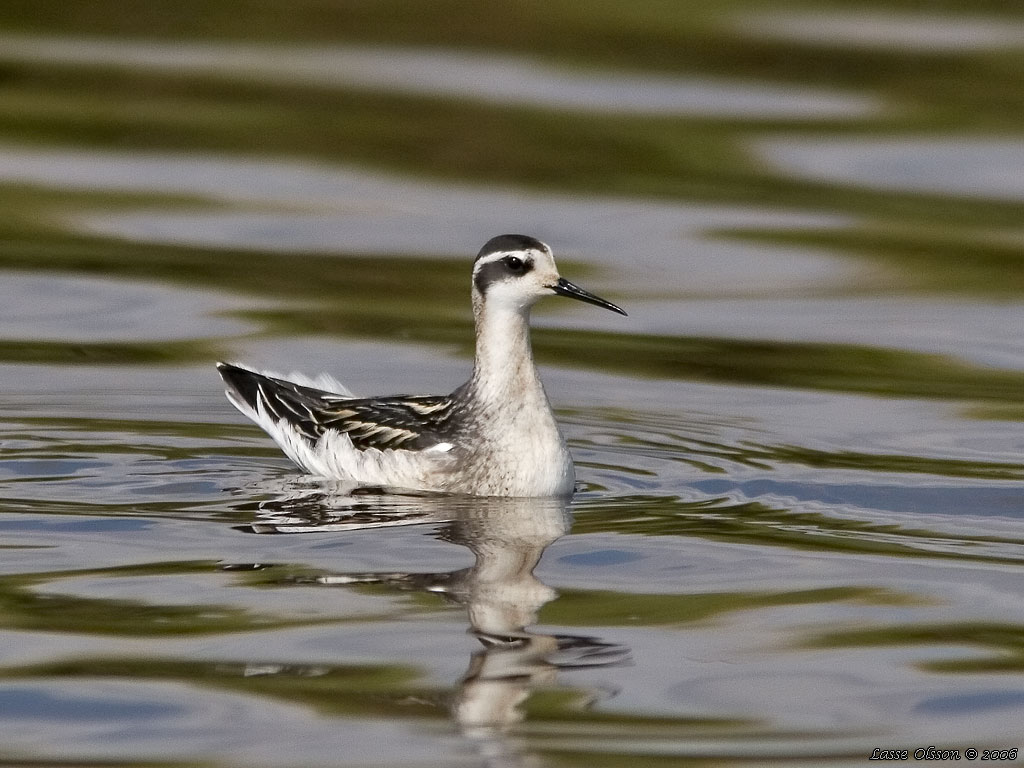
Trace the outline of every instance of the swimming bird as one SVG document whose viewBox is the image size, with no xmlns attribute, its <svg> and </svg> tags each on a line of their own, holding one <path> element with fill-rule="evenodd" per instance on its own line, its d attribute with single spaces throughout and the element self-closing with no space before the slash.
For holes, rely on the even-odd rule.
<svg viewBox="0 0 1024 768">
<path fill-rule="evenodd" d="M 549 295 L 576 299 L 625 315 L 624 310 L 560 277 L 550 247 L 531 236 L 508 234 L 489 239 L 473 262 L 471 293 L 476 335 L 475 358 L 471 379 L 447 396 L 399 395 L 359 399 L 332 380 L 262 373 L 236 364 L 218 363 L 229 401 L 270 435 L 293 462 L 308 473 L 360 486 L 503 497 L 569 496 L 574 492 L 575 470 L 534 363 L 529 334 L 529 313 L 536 300 Z"/>
</svg>

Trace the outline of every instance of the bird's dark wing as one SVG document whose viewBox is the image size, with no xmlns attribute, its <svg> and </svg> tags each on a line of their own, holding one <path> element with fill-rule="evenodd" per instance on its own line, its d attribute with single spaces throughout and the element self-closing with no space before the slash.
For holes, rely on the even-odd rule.
<svg viewBox="0 0 1024 768">
<path fill-rule="evenodd" d="M 238 397 L 256 411 L 260 402 L 268 414 L 276 420 L 285 419 L 313 444 L 329 429 L 348 434 L 356 448 L 423 450 L 444 442 L 443 430 L 453 411 L 453 402 L 447 396 L 393 396 L 378 398 L 352 398 L 258 373 L 238 366 L 221 363 L 217 366 L 224 381 Z"/>
</svg>

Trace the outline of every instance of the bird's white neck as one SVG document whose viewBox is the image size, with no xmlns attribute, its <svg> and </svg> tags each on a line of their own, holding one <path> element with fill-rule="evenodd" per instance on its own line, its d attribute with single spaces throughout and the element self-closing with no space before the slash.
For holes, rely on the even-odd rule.
<svg viewBox="0 0 1024 768">
<path fill-rule="evenodd" d="M 538 397 L 547 402 L 533 358 L 530 340 L 529 307 L 513 307 L 500 305 L 476 306 L 476 352 L 472 383 L 476 395 L 483 403 L 496 405 L 527 402 Z"/>
<path fill-rule="evenodd" d="M 529 307 L 493 300 L 485 306 L 479 295 L 474 295 L 477 342 L 474 370 L 468 388 L 474 402 L 475 446 L 482 447 L 490 467 L 492 493 L 498 495 L 529 496 L 570 495 L 575 487 L 572 460 L 558 427 L 533 360 L 530 342 Z"/>
</svg>

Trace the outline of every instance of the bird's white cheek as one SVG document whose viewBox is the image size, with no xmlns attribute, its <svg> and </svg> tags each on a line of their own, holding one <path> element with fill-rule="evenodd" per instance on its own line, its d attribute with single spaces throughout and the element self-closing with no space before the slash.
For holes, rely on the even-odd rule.
<svg viewBox="0 0 1024 768">
<path fill-rule="evenodd" d="M 507 283 L 492 286 L 486 297 L 487 304 L 495 308 L 518 310 L 531 305 L 539 296 L 539 292 L 535 292 L 530 286 L 518 285 Z"/>
</svg>

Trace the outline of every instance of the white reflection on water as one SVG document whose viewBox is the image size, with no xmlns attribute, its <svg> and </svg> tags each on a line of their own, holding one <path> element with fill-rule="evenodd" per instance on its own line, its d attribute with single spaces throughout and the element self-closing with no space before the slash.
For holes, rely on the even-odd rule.
<svg viewBox="0 0 1024 768">
<path fill-rule="evenodd" d="M 836 184 L 853 184 L 876 188 L 913 190 L 933 193 L 995 198 L 1017 201 L 1024 200 L 1024 141 L 1013 140 L 953 138 L 945 139 L 768 139 L 752 141 L 752 149 L 765 161 L 774 165 L 784 172 Z"/>
<path fill-rule="evenodd" d="M 250 302 L 212 291 L 202 291 L 192 287 L 188 291 L 138 282 L 50 273 L 21 273 L 0 271 L 0 338 L 9 339 L 80 341 L 148 341 L 174 339 L 194 339 L 243 333 L 251 330 L 252 324 L 224 317 L 223 313 L 249 306 Z"/>
<path fill-rule="evenodd" d="M 1024 369 L 1024 347 L 1020 339 L 1020 329 L 1024 328 L 1024 303 L 978 301 L 900 296 L 896 298 L 889 297 L 699 299 L 647 302 L 643 306 L 645 328 L 673 334 L 684 330 L 687 335 L 743 339 L 762 338 L 807 342 L 854 344 L 938 353 L 979 364 L 1000 368 Z M 579 319 L 573 316 L 559 315 L 556 319 L 559 326 L 567 326 Z"/>
<path fill-rule="evenodd" d="M 814 89 L 718 79 L 559 69 L 527 58 L 438 49 L 382 48 L 346 46 L 277 46 L 219 43 L 128 41 L 115 39 L 27 37 L 0 35 L 0 60 L 134 68 L 275 82 L 351 87 L 483 101 L 500 105 L 539 106 L 548 109 L 762 118 L 861 116 L 876 112 L 879 104 L 874 98 Z"/>
<path fill-rule="evenodd" d="M 88 214 L 77 219 L 82 226 L 96 232 L 146 241 L 206 246 L 332 253 L 342 252 L 471 257 L 488 238 L 500 232 L 528 231 L 551 243 L 558 254 L 570 259 L 575 252 L 586 251 L 586 261 L 602 262 L 629 276 L 627 287 L 674 296 L 707 292 L 738 295 L 841 284 L 853 271 L 848 262 L 797 248 L 772 248 L 703 238 L 701 233 L 710 229 L 748 227 L 819 227 L 847 223 L 844 217 L 780 212 L 749 208 L 674 204 L 633 198 L 526 193 L 498 187 L 435 182 L 304 163 L 233 158 L 213 155 L 149 154 L 0 147 L 0 180 L 65 188 L 151 192 L 205 196 L 237 203 L 279 206 L 288 210 L 152 211 Z"/>
<path fill-rule="evenodd" d="M 840 45 L 865 48 L 892 48 L 915 51 L 953 51 L 1024 46 L 1024 26 L 1002 19 L 931 14 L 910 14 L 846 11 L 847 12 L 783 13 L 745 15 L 736 21 L 736 26 L 761 38 L 765 37 L 835 46 Z"/>
<path fill-rule="evenodd" d="M 33 755 L 52 765 L 64 765 L 69 753 L 77 760 L 105 762 L 112 760 L 173 760 L 211 762 L 228 766 L 338 766 L 338 755 L 344 755 L 345 765 L 408 765 L 409 755 L 442 754 L 435 764 L 457 765 L 457 752 L 444 741 L 417 729 L 396 727 L 393 719 L 369 715 L 351 718 L 349 727 L 339 728 L 332 719 L 311 717 L 306 709 L 286 701 L 209 689 L 198 692 L 193 684 L 136 679 L 112 680 L 34 680 L 0 687 L 0 721 L 6 753 Z"/>
<path fill-rule="evenodd" d="M 737 228 L 829 227 L 850 222 L 840 217 L 732 207 L 666 203 L 627 198 L 527 193 L 493 187 L 449 184 L 292 162 L 165 154 L 127 155 L 115 152 L 8 148 L 0 153 L 0 179 L 68 188 L 170 193 L 212 197 L 242 206 L 225 210 L 152 210 L 79 214 L 72 224 L 89 231 L 148 242 L 300 252 L 431 255 L 467 260 L 487 238 L 501 231 L 528 231 L 550 242 L 559 255 L 605 266 L 606 273 L 586 280 L 598 292 L 610 288 L 625 298 L 630 319 L 576 311 L 542 318 L 549 325 L 656 333 L 848 343 L 942 353 L 981 364 L 1020 369 L 1024 364 L 1017 328 L 1024 327 L 1024 305 L 897 296 L 810 298 L 807 293 L 859 283 L 863 268 L 855 259 L 831 257 L 819 251 L 758 245 L 709 237 L 707 232 Z M 803 147 L 819 174 L 842 177 L 844 166 L 831 167 L 832 150 L 810 151 Z M 873 162 L 859 172 L 876 180 L 899 172 L 900 165 L 884 154 L 876 177 Z M 81 286 L 102 284 L 71 280 L 65 288 L 57 281 L 47 288 L 74 293 Z M 180 321 L 138 327 L 173 327 L 200 313 L 181 313 Z M 205 335 L 221 329 L 207 314 Z M 134 286 L 124 299 L 155 290 Z M 1019 165 L 1024 180 L 1024 144 Z M 252 204 L 276 209 L 249 210 Z M 1022 183 L 1008 171 L 1006 180 Z M 942 167 L 936 156 L 935 179 Z"/>
</svg>

